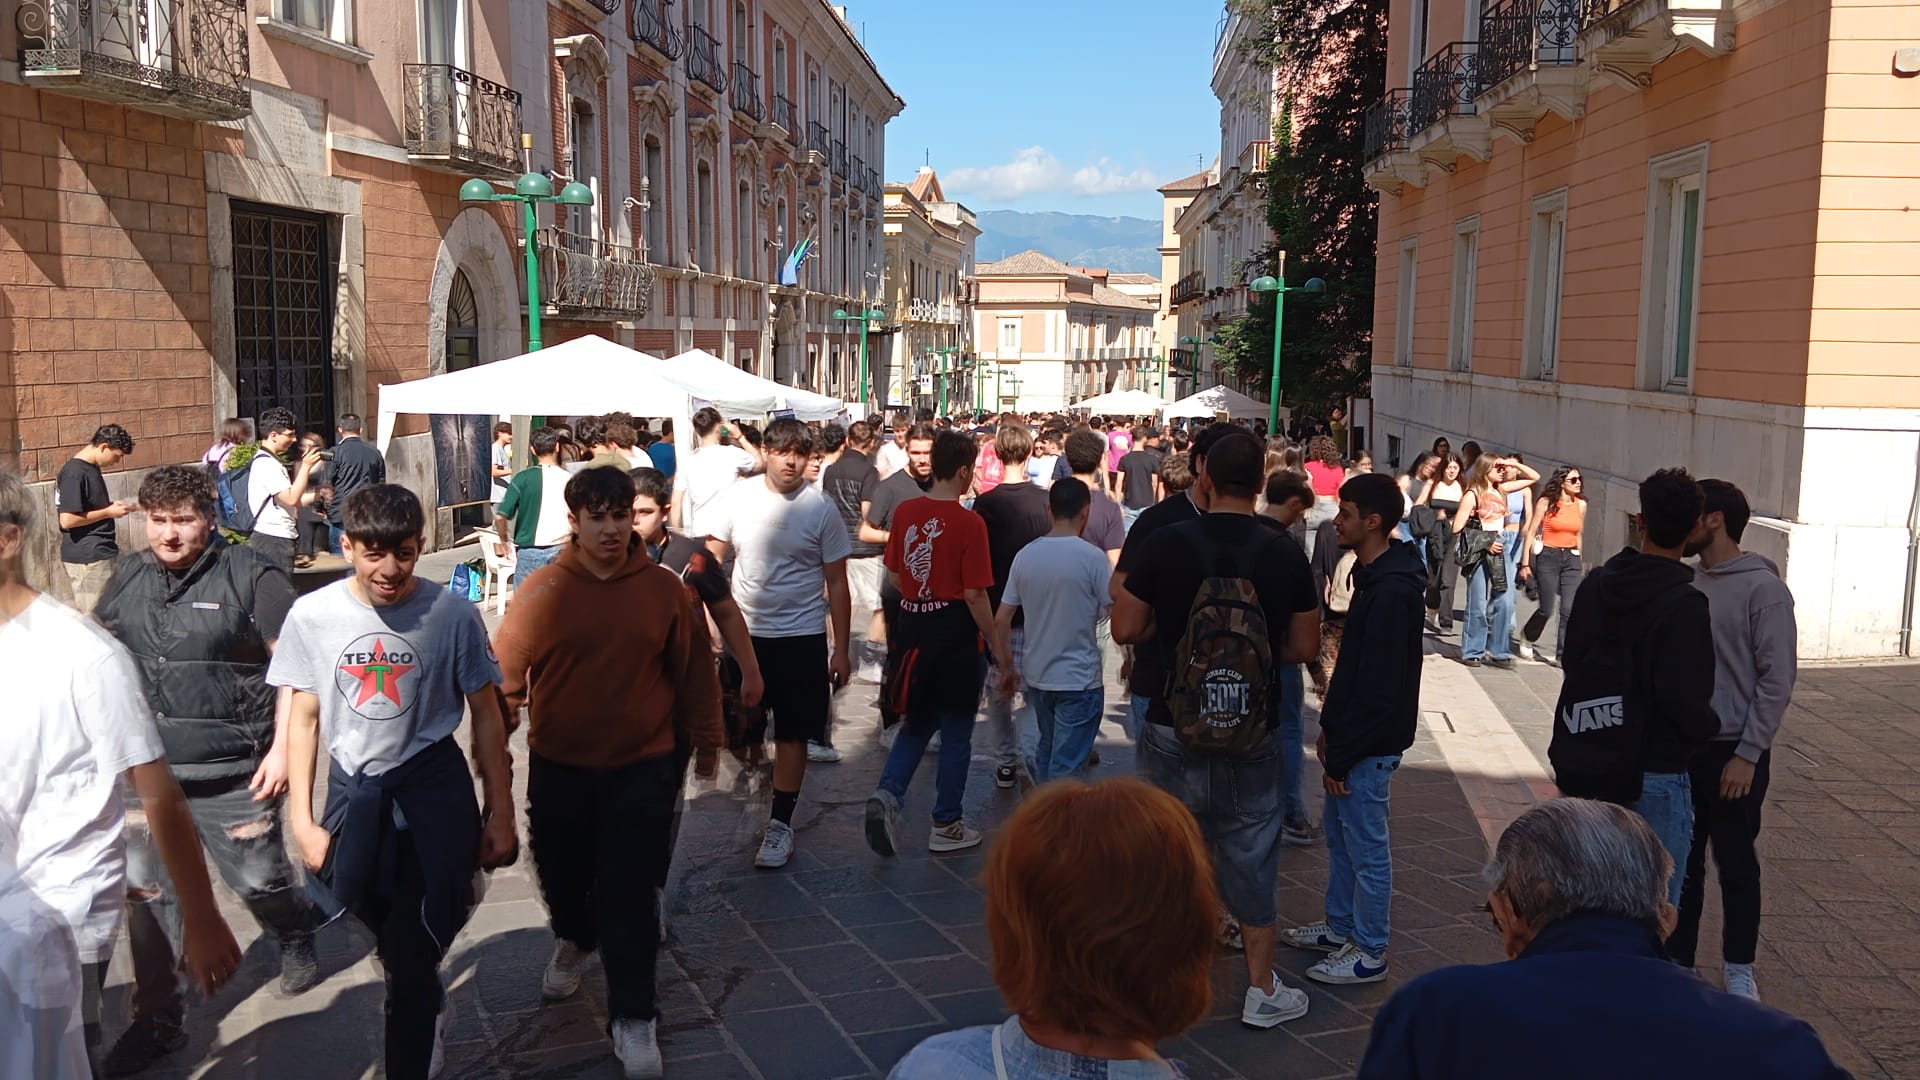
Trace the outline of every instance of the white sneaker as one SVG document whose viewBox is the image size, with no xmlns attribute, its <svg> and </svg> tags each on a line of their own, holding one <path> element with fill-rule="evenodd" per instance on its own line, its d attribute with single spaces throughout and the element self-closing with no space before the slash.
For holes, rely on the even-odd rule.
<svg viewBox="0 0 1920 1080">
<path fill-rule="evenodd" d="M 760 848 L 753 863 L 758 868 L 782 868 L 790 859 L 794 845 L 793 829 L 790 825 L 775 819 L 770 819 Z"/>
<path fill-rule="evenodd" d="M 897 723 L 883 729 L 879 741 L 882 748 L 890 752 L 898 736 L 901 725 Z"/>
<path fill-rule="evenodd" d="M 613 1020 L 610 1026 L 615 1055 L 621 1063 L 625 1080 L 660 1080 L 664 1075 L 662 1057 L 656 1041 L 656 1021 L 626 1018 Z"/>
<path fill-rule="evenodd" d="M 866 684 L 878 685 L 883 682 L 884 672 L 878 664 L 861 666 L 858 670 L 855 677 L 857 681 Z"/>
<path fill-rule="evenodd" d="M 1757 1002 L 1761 1000 L 1758 991 L 1752 964 L 1740 964 L 1726 963 L 1724 967 L 1725 988 L 1729 994 Z"/>
<path fill-rule="evenodd" d="M 1537 659 L 1536 652 L 1531 644 L 1523 641 L 1519 646 L 1518 653 L 1521 658 L 1527 660 L 1532 661 Z"/>
<path fill-rule="evenodd" d="M 1330 953 L 1337 952 L 1348 944 L 1348 938 L 1334 932 L 1328 923 L 1323 921 L 1305 926 L 1287 929 L 1281 932 L 1281 939 L 1291 947 L 1315 950 Z"/>
<path fill-rule="evenodd" d="M 842 754 L 837 748 L 820 743 L 808 742 L 808 762 L 825 763 L 834 763 L 842 760 Z"/>
<path fill-rule="evenodd" d="M 881 857 L 893 857 L 896 853 L 896 839 L 900 814 L 900 801 L 891 792 L 877 789 L 865 804 L 865 837 L 870 848 Z"/>
<path fill-rule="evenodd" d="M 941 747 L 941 737 L 940 733 L 936 732 L 929 741 L 926 752 L 929 753 L 937 754 Z"/>
<path fill-rule="evenodd" d="M 1307 977 L 1316 981 L 1332 984 L 1355 984 L 1379 982 L 1387 978 L 1387 965 L 1383 956 L 1373 956 L 1349 941 L 1341 949 L 1311 966 L 1306 973 Z"/>
<path fill-rule="evenodd" d="M 552 956 L 544 972 L 542 983 L 542 998 L 549 1001 L 559 1001 L 570 997 L 578 991 L 587 955 L 574 944 L 563 939 L 556 939 Z"/>
<path fill-rule="evenodd" d="M 957 821 L 949 825 L 933 828 L 929 838 L 929 852 L 942 853 L 957 851 L 979 846 L 982 842 L 983 837 L 981 833 L 966 826 L 965 821 Z"/>
<path fill-rule="evenodd" d="M 1287 986 L 1276 973 L 1272 977 L 1272 989 L 1264 992 L 1258 987 L 1248 986 L 1243 1002 L 1242 1023 L 1249 1027 L 1268 1029 L 1305 1015 L 1309 1008 L 1309 999 L 1302 990 Z"/>
</svg>

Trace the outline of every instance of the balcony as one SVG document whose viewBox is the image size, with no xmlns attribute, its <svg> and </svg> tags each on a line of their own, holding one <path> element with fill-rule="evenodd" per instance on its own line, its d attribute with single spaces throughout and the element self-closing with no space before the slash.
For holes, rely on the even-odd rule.
<svg viewBox="0 0 1920 1080">
<path fill-rule="evenodd" d="M 635 0 L 631 37 L 634 42 L 650 49 L 664 61 L 670 63 L 682 55 L 684 45 L 678 30 L 665 19 L 663 0 Z"/>
<path fill-rule="evenodd" d="M 1263 181 L 1270 162 L 1271 142 L 1264 140 L 1249 142 L 1239 156 L 1234 167 L 1237 178 L 1233 186 L 1240 187 L 1249 183 Z"/>
<path fill-rule="evenodd" d="M 865 171 L 865 188 L 870 195 L 877 199 L 883 195 L 884 185 L 877 170 L 868 167 Z"/>
<path fill-rule="evenodd" d="M 834 140 L 832 144 L 832 173 L 843 181 L 847 178 L 850 161 L 846 145 L 843 140 Z"/>
<path fill-rule="evenodd" d="M 14 17 L 21 45 L 20 73 L 25 85 L 75 97 L 129 104 L 152 112 L 194 120 L 237 120 L 250 115 L 248 20 L 245 0 L 20 0 Z"/>
<path fill-rule="evenodd" d="M 907 317 L 909 321 L 928 323 L 959 324 L 962 320 L 961 310 L 959 306 L 950 302 L 942 302 L 917 298 L 910 300 Z"/>
<path fill-rule="evenodd" d="M 1576 43 L 1580 33 L 1580 0 L 1503 0 L 1482 14 L 1478 55 L 1478 89 L 1474 101 L 1475 111 L 1486 118 L 1495 133 L 1506 135 L 1522 145 L 1531 141 L 1535 123 L 1550 111 L 1572 121 L 1583 113 L 1589 75 L 1577 64 Z"/>
<path fill-rule="evenodd" d="M 1632 92 L 1650 86 L 1652 67 L 1681 48 L 1691 48 L 1709 57 L 1718 57 L 1735 48 L 1733 0 L 1577 0 L 1581 5 L 1581 24 L 1576 47 L 1581 59 L 1590 63 L 1594 74 Z"/>
<path fill-rule="evenodd" d="M 863 159 L 857 156 L 850 156 L 848 174 L 850 186 L 865 195 L 870 193 L 865 182 L 866 169 Z"/>
<path fill-rule="evenodd" d="M 809 159 L 807 163 L 817 168 L 827 166 L 830 162 L 831 149 L 830 134 L 825 126 L 817 122 L 810 121 L 807 126 L 807 137 L 805 148 Z"/>
<path fill-rule="evenodd" d="M 1411 89 L 1402 88 L 1390 91 L 1386 97 L 1368 109 L 1364 119 L 1363 163 L 1364 177 L 1369 185 L 1384 193 L 1398 195 L 1406 183 L 1423 188 L 1426 181 L 1426 166 L 1419 156 L 1410 152 L 1408 122 Z"/>
<path fill-rule="evenodd" d="M 794 103 L 783 94 L 776 92 L 771 98 L 771 122 L 783 139 L 791 142 L 797 133 Z"/>
<path fill-rule="evenodd" d="M 719 60 L 718 42 L 700 26 L 689 26 L 687 33 L 687 55 L 688 72 L 691 79 L 703 85 L 715 96 L 726 91 L 726 76 Z"/>
<path fill-rule="evenodd" d="M 603 243 L 594 238 L 553 227 L 546 227 L 540 230 L 540 264 L 543 307 L 549 312 L 590 318 L 629 319 L 645 316 L 649 308 L 655 271 L 628 246 Z"/>
<path fill-rule="evenodd" d="M 1452 42 L 1425 61 L 1415 72 L 1407 109 L 1407 131 L 1410 150 L 1424 160 L 1451 172 L 1458 157 L 1464 155 L 1483 162 L 1491 155 L 1491 129 L 1487 119 L 1476 114 L 1474 100 L 1479 91 L 1479 44 L 1472 42 Z"/>
<path fill-rule="evenodd" d="M 621 0 L 568 0 L 569 3 L 590 20 L 595 20 L 599 17 L 618 13 L 621 5 Z"/>
<path fill-rule="evenodd" d="M 1200 298 L 1206 291 L 1204 270 L 1194 270 L 1176 280 L 1169 294 L 1169 302 L 1176 307 Z"/>
<path fill-rule="evenodd" d="M 521 93 L 447 64 L 409 64 L 404 66 L 404 101 L 405 141 L 409 160 L 415 165 L 447 172 L 509 179 L 520 174 Z"/>
<path fill-rule="evenodd" d="M 732 77 L 731 104 L 735 112 L 756 124 L 766 119 L 766 111 L 760 97 L 758 76 L 743 62 L 737 61 L 733 64 Z"/>
</svg>

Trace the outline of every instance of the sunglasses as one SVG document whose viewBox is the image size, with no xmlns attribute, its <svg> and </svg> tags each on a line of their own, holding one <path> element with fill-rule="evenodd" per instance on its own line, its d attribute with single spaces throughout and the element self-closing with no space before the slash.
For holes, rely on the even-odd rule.
<svg viewBox="0 0 1920 1080">
<path fill-rule="evenodd" d="M 1568 476 L 1564 482 L 1578 484 L 1583 482 L 1581 477 L 1577 476 Z"/>
</svg>

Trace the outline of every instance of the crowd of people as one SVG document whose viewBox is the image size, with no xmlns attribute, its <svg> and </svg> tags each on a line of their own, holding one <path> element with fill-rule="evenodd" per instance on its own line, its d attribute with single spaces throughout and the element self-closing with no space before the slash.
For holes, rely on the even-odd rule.
<svg viewBox="0 0 1920 1080">
<path fill-rule="evenodd" d="M 1509 826 L 1488 869 L 1489 907 L 1510 962 L 1411 979 L 1379 1013 L 1361 1076 L 1519 1075 L 1576 1040 L 1592 1050 L 1555 1068 L 1576 1075 L 1841 1076 L 1808 1025 L 1757 1004 L 1758 832 L 1770 752 L 1794 684 L 1793 600 L 1770 563 L 1739 548 L 1751 512 L 1736 486 L 1665 469 L 1640 484 L 1637 543 L 1584 574 L 1582 474 L 1442 440 L 1397 476 L 1347 448 L 1344 419 L 1286 436 L 1226 420 L 1180 428 L 1061 416 L 732 422 L 709 407 L 691 417 L 697 449 L 684 459 L 631 414 L 549 420 L 529 433 L 532 466 L 514 471 L 510 426 L 495 432 L 495 529 L 514 550 L 516 589 L 491 635 L 473 603 L 416 575 L 427 513 L 342 417 L 331 461 L 277 408 L 196 465 L 152 469 L 133 503 L 108 500 L 101 474 L 134 450 L 128 432 L 108 424 L 60 475 L 58 519 L 75 608 L 53 602 L 25 572 L 36 516 L 24 485 L 0 474 L 0 668 L 26 689 L 25 723 L 0 727 L 0 969 L 0 1064 L 36 1076 L 134 1075 L 182 1049 L 185 991 L 230 980 L 240 953 L 211 896 L 209 861 L 279 945 L 283 993 L 315 985 L 314 931 L 345 912 L 368 927 L 386 975 L 385 1074 L 410 1080 L 441 1070 L 442 960 L 477 904 L 476 875 L 520 856 L 509 736 L 526 724 L 526 840 L 554 939 L 541 994 L 571 998 L 595 954 L 605 974 L 609 1039 L 627 1077 L 662 1076 L 655 975 L 684 791 L 733 760 L 737 785 L 768 796 L 754 866 L 787 866 L 808 765 L 838 761 L 836 692 L 856 679 L 876 684 L 885 758 L 864 812 L 865 839 L 881 859 L 911 843 L 903 813 L 918 764 L 936 754 L 925 846 L 938 855 L 980 847 L 985 831 L 965 813 L 976 718 L 984 710 L 995 785 L 1023 790 L 988 853 L 984 884 L 994 973 L 1013 1018 L 928 1039 L 895 1066 L 896 1078 L 1179 1077 L 1157 1047 L 1207 1015 L 1215 950 L 1243 956 L 1242 1024 L 1266 1030 L 1306 1015 L 1311 999 L 1277 974 L 1281 947 L 1321 953 L 1306 977 L 1335 987 L 1386 980 L 1392 943 L 1391 781 L 1417 734 L 1425 653 L 1452 632 L 1456 578 L 1468 577 L 1457 657 L 1468 666 L 1511 667 L 1517 592 L 1538 592 L 1517 650 L 1565 669 L 1550 755 L 1562 794 Z M 319 506 L 351 575 L 296 599 L 291 576 L 299 511 Z M 1283 927 L 1276 898 L 1285 847 L 1326 846 L 1323 917 Z M 1709 850 L 1726 904 L 1724 992 L 1692 974 Z M 99 991 L 123 921 L 134 961 L 133 1023 L 103 1050 Z M 1087 784 L 1109 686 L 1119 684 L 1135 778 Z M 138 505 L 147 547 L 120 558 L 111 524 Z M 1318 795 L 1305 768 L 1308 686 L 1318 701 Z M 314 808 L 319 746 L 330 762 L 323 809 Z"/>
</svg>

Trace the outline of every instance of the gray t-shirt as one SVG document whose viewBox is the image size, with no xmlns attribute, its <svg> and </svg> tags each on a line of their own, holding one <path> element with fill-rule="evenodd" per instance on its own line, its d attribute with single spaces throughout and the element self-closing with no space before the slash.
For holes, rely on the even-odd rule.
<svg viewBox="0 0 1920 1080">
<path fill-rule="evenodd" d="M 267 674 L 268 683 L 314 694 L 319 698 L 321 736 L 332 758 L 348 773 L 383 774 L 458 729 L 466 710 L 465 696 L 502 680 L 478 607 L 431 581 L 418 579 L 412 594 L 396 606 L 375 608 L 355 597 L 344 580 L 297 600 L 287 618 Z"/>
<path fill-rule="evenodd" d="M 1003 604 L 1020 606 L 1025 616 L 1022 675 L 1028 685 L 1041 690 L 1078 692 L 1102 686 L 1102 664 L 1094 630 L 1109 601 L 1110 564 L 1103 552 L 1074 537 L 1043 536 L 1027 544 L 1014 558 L 1003 596 Z"/>
</svg>

